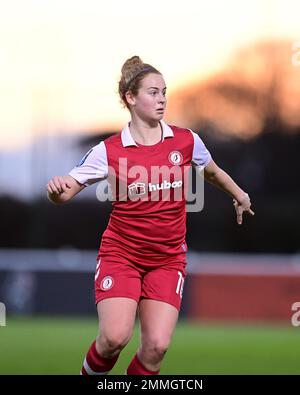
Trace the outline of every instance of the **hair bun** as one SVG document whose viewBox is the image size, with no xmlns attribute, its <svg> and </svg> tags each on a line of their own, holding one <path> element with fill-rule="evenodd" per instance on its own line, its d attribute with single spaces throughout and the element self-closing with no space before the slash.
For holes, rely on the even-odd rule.
<svg viewBox="0 0 300 395">
<path fill-rule="evenodd" d="M 143 62 L 139 56 L 134 56 L 126 60 L 122 67 L 121 72 L 124 77 L 127 78 L 143 67 Z"/>
<path fill-rule="evenodd" d="M 123 70 L 128 68 L 140 66 L 141 67 L 143 66 L 143 62 L 139 56 L 136 55 L 126 60 L 122 67 L 122 72 L 123 74 Z"/>
</svg>

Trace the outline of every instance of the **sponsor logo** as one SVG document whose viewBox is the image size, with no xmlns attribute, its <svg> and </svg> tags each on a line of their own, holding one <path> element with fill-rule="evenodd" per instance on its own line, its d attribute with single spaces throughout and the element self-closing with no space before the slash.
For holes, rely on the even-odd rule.
<svg viewBox="0 0 300 395">
<path fill-rule="evenodd" d="M 176 188 L 180 188 L 182 185 L 182 181 L 175 181 L 171 183 L 165 180 L 160 184 L 154 184 L 150 183 L 148 184 L 149 190 L 150 192 L 165 189 Z"/>
<path fill-rule="evenodd" d="M 113 287 L 114 283 L 114 281 L 112 277 L 111 276 L 107 276 L 103 278 L 101 282 L 100 286 L 103 291 L 107 291 Z"/>
<path fill-rule="evenodd" d="M 182 187 L 183 183 L 180 179 L 180 181 L 167 182 L 169 181 L 165 180 L 161 183 L 156 183 L 158 184 L 150 183 L 148 185 L 148 191 L 150 192 L 174 188 L 178 188 Z M 128 193 L 130 197 L 137 197 L 146 194 L 146 185 L 147 184 L 138 182 L 139 183 L 133 183 L 128 186 Z"/>
<path fill-rule="evenodd" d="M 172 163 L 174 165 L 181 165 L 183 161 L 183 157 L 181 153 L 178 151 L 172 151 L 169 155 L 168 160 L 169 158 L 170 163 Z"/>
<path fill-rule="evenodd" d="M 146 187 L 145 183 L 137 182 L 138 183 L 133 183 L 128 186 L 128 192 L 129 196 L 134 197 L 136 197 L 141 195 L 146 194 Z"/>
<path fill-rule="evenodd" d="M 182 155 L 179 151 L 172 151 L 165 156 L 169 156 L 173 166 L 167 165 L 158 166 L 151 165 L 150 168 L 142 165 L 136 165 L 128 167 L 128 158 L 119 158 L 117 168 L 113 166 L 108 166 L 107 179 L 99 182 L 96 192 L 98 200 L 102 202 L 107 201 L 148 201 L 181 201 L 185 200 L 187 212 L 198 212 L 202 210 L 204 205 L 204 184 L 203 169 L 198 168 L 195 175 L 190 165 L 178 165 L 183 160 Z M 99 174 L 99 178 L 103 178 L 103 173 Z M 132 180 L 130 184 L 127 180 Z"/>
</svg>

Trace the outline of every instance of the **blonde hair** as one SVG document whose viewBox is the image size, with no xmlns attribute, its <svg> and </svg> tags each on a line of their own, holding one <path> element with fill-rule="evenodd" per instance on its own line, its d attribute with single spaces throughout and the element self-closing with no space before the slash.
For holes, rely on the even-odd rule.
<svg viewBox="0 0 300 395">
<path fill-rule="evenodd" d="M 128 108 L 129 108 L 126 98 L 126 92 L 131 91 L 133 95 L 137 95 L 139 89 L 142 81 L 145 76 L 151 73 L 161 74 L 157 69 L 150 65 L 143 62 L 139 56 L 133 56 L 125 61 L 122 67 L 121 72 L 121 77 L 118 86 L 118 90 L 120 98 L 123 104 Z"/>
</svg>

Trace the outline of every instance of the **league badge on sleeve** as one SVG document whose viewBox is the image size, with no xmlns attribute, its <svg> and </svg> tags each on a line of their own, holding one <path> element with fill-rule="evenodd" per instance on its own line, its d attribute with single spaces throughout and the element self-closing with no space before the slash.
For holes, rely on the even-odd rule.
<svg viewBox="0 0 300 395">
<path fill-rule="evenodd" d="M 84 156 L 81 160 L 78 165 L 75 166 L 77 167 L 81 167 L 79 166 L 83 165 L 87 158 L 93 150 L 93 148 L 91 148 Z"/>
</svg>

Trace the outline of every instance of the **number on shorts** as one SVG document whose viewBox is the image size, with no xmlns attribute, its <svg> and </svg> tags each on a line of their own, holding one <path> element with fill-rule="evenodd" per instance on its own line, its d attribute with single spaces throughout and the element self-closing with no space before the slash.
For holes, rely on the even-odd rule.
<svg viewBox="0 0 300 395">
<path fill-rule="evenodd" d="M 176 294 L 180 294 L 181 299 L 182 298 L 183 288 L 184 283 L 184 279 L 182 273 L 179 271 L 178 270 L 178 275 L 179 277 L 176 289 Z"/>
<path fill-rule="evenodd" d="M 100 273 L 100 268 L 101 258 L 100 258 L 96 267 L 95 279 L 96 281 Z"/>
</svg>

